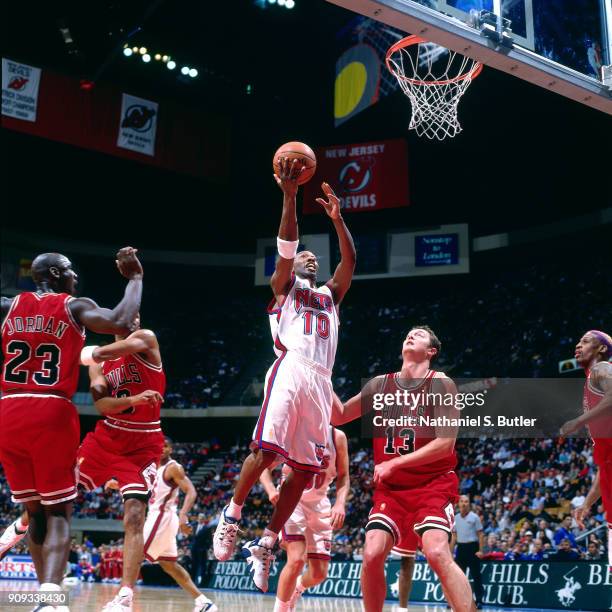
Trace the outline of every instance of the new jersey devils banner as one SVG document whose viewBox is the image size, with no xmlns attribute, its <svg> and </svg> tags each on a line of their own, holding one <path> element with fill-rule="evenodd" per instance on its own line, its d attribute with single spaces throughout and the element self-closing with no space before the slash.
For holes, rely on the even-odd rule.
<svg viewBox="0 0 612 612">
<path fill-rule="evenodd" d="M 304 187 L 304 213 L 321 213 L 324 209 L 314 200 L 322 195 L 320 185 L 324 181 L 329 183 L 341 199 L 343 212 L 370 211 L 409 205 L 407 148 L 406 141 L 402 139 L 384 141 L 322 147 L 315 150 L 317 158 L 317 169 L 315 175 Z"/>
<path fill-rule="evenodd" d="M 2 57 L 2 115 L 8 116 L 27 121 L 36 122 L 36 116 L 41 69 L 16 62 Z"/>
<path fill-rule="evenodd" d="M 117 146 L 151 156 L 155 156 L 155 142 L 157 126 L 158 104 L 154 102 L 123 93 L 121 114 Z"/>
</svg>

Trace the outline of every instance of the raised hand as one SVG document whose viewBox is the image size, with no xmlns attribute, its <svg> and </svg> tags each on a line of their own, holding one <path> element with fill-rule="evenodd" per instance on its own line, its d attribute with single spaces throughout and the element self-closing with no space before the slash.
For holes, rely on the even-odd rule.
<svg viewBox="0 0 612 612">
<path fill-rule="evenodd" d="M 280 189 L 287 195 L 296 195 L 298 188 L 298 179 L 306 167 L 300 159 L 290 159 L 286 157 L 282 157 L 278 159 L 279 173 L 273 175 Z"/>
<path fill-rule="evenodd" d="M 143 269 L 141 264 L 136 255 L 137 249 L 127 246 L 129 247 L 124 247 L 119 250 L 116 256 L 116 264 L 119 271 L 125 278 L 132 280 L 142 278 L 143 274 Z"/>
<path fill-rule="evenodd" d="M 333 219 L 339 219 L 341 216 L 341 210 L 340 201 L 328 183 L 323 182 L 321 186 L 323 191 L 327 198 L 327 200 L 321 198 L 317 198 L 316 201 L 323 206 L 329 217 Z"/>
</svg>

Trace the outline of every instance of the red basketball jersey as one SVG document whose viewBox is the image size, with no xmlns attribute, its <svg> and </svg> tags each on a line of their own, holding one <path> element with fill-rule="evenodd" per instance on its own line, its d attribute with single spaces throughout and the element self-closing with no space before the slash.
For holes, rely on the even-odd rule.
<svg viewBox="0 0 612 612">
<path fill-rule="evenodd" d="M 588 423 L 588 428 L 594 444 L 594 459 L 597 464 L 612 459 L 612 418 L 608 415 L 604 415 Z M 597 406 L 604 396 L 604 392 L 595 388 L 591 381 L 591 373 L 589 369 L 586 373 L 587 377 L 584 387 L 583 396 L 583 408 L 585 412 L 588 412 Z"/>
<path fill-rule="evenodd" d="M 410 453 L 421 448 L 436 438 L 435 426 L 431 425 L 423 425 L 418 418 L 408 426 L 391 426 L 380 428 L 375 428 L 373 443 L 374 461 L 375 465 Z M 398 490 L 423 487 L 434 478 L 452 471 L 456 468 L 457 459 L 454 450 L 450 456 L 423 465 L 397 470 L 389 480 L 383 481 L 378 487 L 385 489 Z M 402 394 L 407 390 L 410 396 L 418 399 L 420 394 L 425 394 L 430 391 L 436 371 L 430 370 L 420 384 L 408 390 L 402 386 L 399 373 L 392 373 L 385 375 L 381 392 L 394 394 L 399 390 Z M 417 417 L 424 416 L 435 417 L 435 407 L 419 405 L 413 410 L 409 410 L 412 402 L 407 406 L 402 404 L 401 411 L 405 416 Z M 400 411 L 396 410 L 394 416 L 398 416 Z M 403 404 L 407 403 L 402 399 Z"/>
<path fill-rule="evenodd" d="M 2 326 L 2 345 L 4 360 L 1 385 L 2 393 L 27 393 L 52 394 L 71 398 L 76 391 L 78 382 L 80 353 L 85 341 L 85 332 L 83 327 L 77 324 L 69 309 L 69 302 L 74 298 L 67 294 L 25 292 L 15 298 Z"/>
<path fill-rule="evenodd" d="M 137 395 L 147 390 L 157 391 L 163 396 L 165 392 L 166 380 L 162 365 L 156 366 L 149 363 L 143 358 L 136 354 L 122 356 L 116 359 L 103 362 L 102 369 L 107 382 L 110 393 L 113 397 L 123 397 Z M 114 414 L 111 418 L 118 418 L 125 421 L 150 423 L 160 420 L 160 405 L 153 407 L 148 403 L 126 408 L 125 412 Z"/>
</svg>

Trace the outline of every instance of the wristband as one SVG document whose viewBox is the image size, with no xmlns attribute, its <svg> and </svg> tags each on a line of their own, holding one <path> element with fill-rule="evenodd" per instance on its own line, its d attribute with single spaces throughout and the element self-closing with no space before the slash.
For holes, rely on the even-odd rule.
<svg viewBox="0 0 612 612">
<path fill-rule="evenodd" d="M 285 259 L 291 259 L 295 258 L 299 244 L 299 240 L 293 241 L 287 241 L 277 237 L 277 248 L 280 255 L 282 257 Z"/>
<path fill-rule="evenodd" d="M 95 349 L 99 347 L 96 345 L 89 345 L 91 346 L 86 346 L 82 349 L 80 357 L 80 361 L 82 365 L 87 366 L 91 366 L 97 364 L 93 356 Z"/>
</svg>

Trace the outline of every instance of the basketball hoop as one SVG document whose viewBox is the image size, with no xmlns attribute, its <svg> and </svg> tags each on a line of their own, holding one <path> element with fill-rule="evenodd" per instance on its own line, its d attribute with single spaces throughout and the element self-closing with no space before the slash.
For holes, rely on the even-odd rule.
<svg viewBox="0 0 612 612">
<path fill-rule="evenodd" d="M 391 46 L 386 53 L 386 63 L 389 70 L 396 78 L 405 95 L 411 100 L 412 113 L 409 129 L 415 129 L 418 135 L 433 139 L 443 140 L 447 137 L 454 137 L 462 130 L 457 114 L 458 103 L 473 79 L 479 75 L 483 67 L 482 63 L 429 42 L 418 36 L 413 35 L 402 39 Z"/>
</svg>

